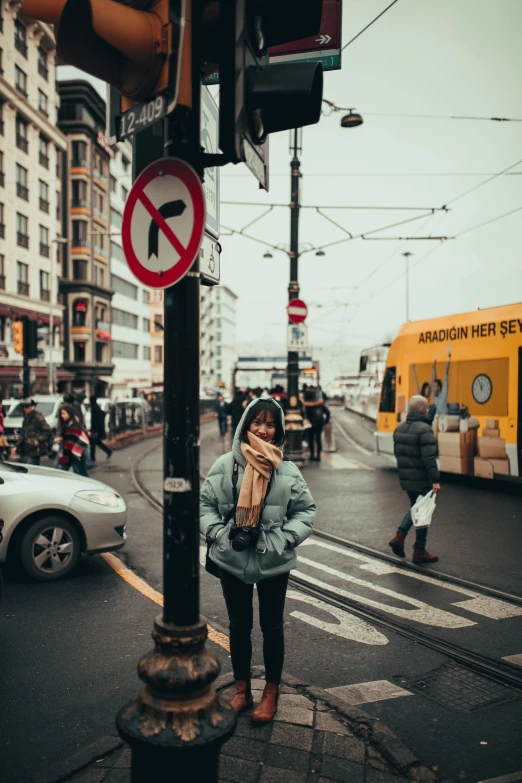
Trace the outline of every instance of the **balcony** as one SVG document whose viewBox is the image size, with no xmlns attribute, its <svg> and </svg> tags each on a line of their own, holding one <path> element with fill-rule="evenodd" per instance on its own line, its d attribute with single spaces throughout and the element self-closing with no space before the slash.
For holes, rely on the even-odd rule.
<svg viewBox="0 0 522 783">
<path fill-rule="evenodd" d="M 15 88 L 23 97 L 28 98 L 28 94 L 26 88 L 19 84 L 15 84 Z"/>
<path fill-rule="evenodd" d="M 4 223 L 0 223 L 0 236 L 1 238 L 5 238 L 5 225 Z"/>
<path fill-rule="evenodd" d="M 29 192 L 28 188 L 24 185 L 20 183 L 16 183 L 16 188 L 17 196 L 27 201 L 29 200 Z"/>
<path fill-rule="evenodd" d="M 47 67 L 43 62 L 39 61 L 38 64 L 38 73 L 47 81 L 48 81 L 49 71 Z"/>
<path fill-rule="evenodd" d="M 94 254 L 102 257 L 103 258 L 108 258 L 107 251 L 103 248 L 101 246 L 95 245 L 94 248 Z"/>
<path fill-rule="evenodd" d="M 18 281 L 17 286 L 18 294 L 20 295 L 29 296 L 29 284 L 24 282 Z"/>
<path fill-rule="evenodd" d="M 39 154 L 39 161 L 40 165 L 41 165 L 47 169 L 49 169 L 49 157 L 45 154 L 41 152 Z"/>
<path fill-rule="evenodd" d="M 50 206 L 50 202 L 45 199 L 41 197 L 39 197 L 39 206 L 40 210 L 48 214 L 49 214 Z"/>
<path fill-rule="evenodd" d="M 26 43 L 21 38 L 15 37 L 15 47 L 17 51 L 18 51 L 27 59 L 28 48 Z"/>
<path fill-rule="evenodd" d="M 97 320 L 96 323 L 96 337 L 99 339 L 106 340 L 108 341 L 112 339 L 111 330 L 111 324 L 108 322 Z"/>
<path fill-rule="evenodd" d="M 0 290 L 5 290 L 6 286 L 6 278 L 4 274 L 0 275 Z"/>
<path fill-rule="evenodd" d="M 39 245 L 40 255 L 49 258 L 50 256 L 50 246 L 41 242 L 40 243 Z"/>
<path fill-rule="evenodd" d="M 27 248 L 29 248 L 29 236 L 24 234 L 20 232 L 17 232 L 17 244 L 22 247 Z"/>
<path fill-rule="evenodd" d="M 108 218 L 106 214 L 101 210 L 99 208 L 95 207 L 93 210 L 94 215 L 101 220 L 106 223 L 108 222 Z"/>
<path fill-rule="evenodd" d="M 89 208 L 90 206 L 88 201 L 84 199 L 77 199 L 73 198 L 71 201 L 71 206 L 74 208 Z"/>
<path fill-rule="evenodd" d="M 22 136 L 18 134 L 16 134 L 16 146 L 20 149 L 26 153 L 28 153 L 28 140 Z"/>
<path fill-rule="evenodd" d="M 108 182 L 107 177 L 104 175 L 99 171 L 95 169 L 94 168 L 93 174 L 93 178 L 97 179 L 99 182 L 106 186 L 107 186 Z"/>
<path fill-rule="evenodd" d="M 40 288 L 40 297 L 41 301 L 48 302 L 50 302 L 50 290 Z"/>
<path fill-rule="evenodd" d="M 4 172 L 0 172 L 0 186 L 3 187 L 5 186 L 5 174 Z"/>
<path fill-rule="evenodd" d="M 71 168 L 89 168 L 89 165 L 87 161 L 83 159 L 73 159 L 71 163 Z"/>
</svg>

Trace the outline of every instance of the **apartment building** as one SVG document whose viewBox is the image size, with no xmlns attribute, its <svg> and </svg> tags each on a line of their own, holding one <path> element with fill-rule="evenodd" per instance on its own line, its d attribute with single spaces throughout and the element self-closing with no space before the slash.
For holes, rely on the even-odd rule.
<svg viewBox="0 0 522 783">
<path fill-rule="evenodd" d="M 105 396 L 112 381 L 113 365 L 112 361 L 111 304 L 109 168 L 114 152 L 105 139 L 105 103 L 91 84 L 83 80 L 58 81 L 60 100 L 58 124 L 68 143 L 67 164 L 63 179 L 63 233 L 69 240 L 63 260 L 62 278 L 60 286 L 66 313 L 64 321 L 64 368 L 74 374 L 74 389 Z"/>
<path fill-rule="evenodd" d="M 164 308 L 164 292 L 160 289 L 150 290 L 149 300 L 151 315 L 151 370 L 152 384 L 156 385 L 163 384 L 163 345 L 164 341 L 163 336 Z"/>
<path fill-rule="evenodd" d="M 233 394 L 232 381 L 232 373 L 238 357 L 236 331 L 236 306 L 237 296 L 228 286 L 218 286 L 212 289 L 214 298 L 214 321 L 213 325 L 214 345 L 214 376 L 216 386 L 221 386 L 225 395 L 229 397 Z"/>
<path fill-rule="evenodd" d="M 52 27 L 26 18 L 20 10 L 21 3 L 6 2 L 0 6 L 0 397 L 20 396 L 22 390 L 20 376 L 22 357 L 14 352 L 12 326 L 14 320 L 26 315 L 39 324 L 39 332 L 43 339 L 39 344 L 39 359 L 31 361 L 32 392 L 47 392 L 49 387 L 49 359 L 52 358 L 54 387 L 61 387 L 72 379 L 72 375 L 60 367 L 62 361 L 61 334 L 63 306 L 58 300 L 58 280 L 61 275 L 61 245 L 56 241 L 62 233 L 62 213 L 61 174 L 67 141 L 56 125 L 56 115 L 59 104 L 55 74 L 55 45 Z"/>
<path fill-rule="evenodd" d="M 114 154 L 110 163 L 109 191 L 110 201 L 110 258 L 111 286 L 113 293 L 111 308 L 112 334 L 112 356 L 114 367 L 112 378 L 111 397 L 121 399 L 138 395 L 139 390 L 151 386 L 151 306 L 149 302 L 149 289 L 141 285 L 131 272 L 126 262 L 122 247 L 121 233 L 123 209 L 132 184 L 132 146 L 130 142 L 123 142 L 113 148 Z"/>
</svg>

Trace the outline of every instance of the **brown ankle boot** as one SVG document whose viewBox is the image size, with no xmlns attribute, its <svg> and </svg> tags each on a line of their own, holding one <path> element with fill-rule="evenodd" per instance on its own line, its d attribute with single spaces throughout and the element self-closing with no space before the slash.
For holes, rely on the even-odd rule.
<svg viewBox="0 0 522 783">
<path fill-rule="evenodd" d="M 273 718 L 277 710 L 277 706 L 279 693 L 279 687 L 278 685 L 266 682 L 261 701 L 252 713 L 251 717 L 253 722 L 261 724 L 269 723 Z"/>
<path fill-rule="evenodd" d="M 236 692 L 229 703 L 237 713 L 239 713 L 253 705 L 253 698 L 251 692 L 249 681 L 236 681 Z"/>
<path fill-rule="evenodd" d="M 429 563 L 433 563 L 439 561 L 438 555 L 429 553 L 426 549 L 422 547 L 414 546 L 412 562 L 418 564 Z"/>
<path fill-rule="evenodd" d="M 402 558 L 405 558 L 404 543 L 406 535 L 403 531 L 397 531 L 397 532 L 393 539 L 389 542 L 389 546 L 391 547 L 394 554 Z"/>
</svg>

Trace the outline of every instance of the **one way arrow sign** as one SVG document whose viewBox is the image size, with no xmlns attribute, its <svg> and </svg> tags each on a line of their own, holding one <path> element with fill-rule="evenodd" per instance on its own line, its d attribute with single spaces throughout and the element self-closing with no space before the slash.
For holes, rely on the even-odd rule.
<svg viewBox="0 0 522 783">
<path fill-rule="evenodd" d="M 325 35 L 321 35 L 319 38 L 315 39 L 320 45 L 325 45 L 331 41 L 331 36 L 326 34 Z"/>
</svg>

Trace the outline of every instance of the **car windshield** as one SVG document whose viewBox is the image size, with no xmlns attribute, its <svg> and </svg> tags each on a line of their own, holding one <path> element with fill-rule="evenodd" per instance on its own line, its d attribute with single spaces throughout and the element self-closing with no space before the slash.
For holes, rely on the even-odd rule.
<svg viewBox="0 0 522 783">
<path fill-rule="evenodd" d="M 53 411 L 55 406 L 55 402 L 38 402 L 36 405 L 37 410 L 45 417 L 51 415 Z M 23 417 L 24 411 L 22 403 L 18 403 L 16 406 L 9 411 L 8 417 L 18 418 Z"/>
<path fill-rule="evenodd" d="M 0 461 L 0 472 L 4 470 L 5 471 L 15 472 L 20 473 L 28 473 L 27 469 L 24 465 L 18 464 L 8 463 Z"/>
</svg>

